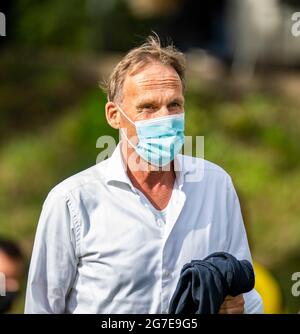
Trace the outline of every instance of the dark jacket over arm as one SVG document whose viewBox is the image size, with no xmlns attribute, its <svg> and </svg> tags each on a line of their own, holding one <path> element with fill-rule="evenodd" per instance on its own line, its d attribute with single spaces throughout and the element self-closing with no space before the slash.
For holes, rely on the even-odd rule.
<svg viewBox="0 0 300 334">
<path fill-rule="evenodd" d="M 210 255 L 202 260 L 194 260 L 187 264 L 182 269 L 181 274 L 177 286 L 170 303 L 169 313 L 174 314 L 217 314 L 222 303 L 227 295 L 236 296 L 240 294 L 248 292 L 253 289 L 255 282 L 254 272 L 250 262 L 246 260 L 239 261 L 233 256 L 224 252 L 218 252 Z"/>
</svg>

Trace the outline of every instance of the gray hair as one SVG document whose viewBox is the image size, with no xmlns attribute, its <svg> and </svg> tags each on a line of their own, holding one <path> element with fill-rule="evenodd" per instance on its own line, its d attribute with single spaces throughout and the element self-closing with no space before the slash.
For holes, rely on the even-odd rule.
<svg viewBox="0 0 300 334">
<path fill-rule="evenodd" d="M 156 61 L 174 68 L 181 80 L 183 89 L 185 89 L 185 80 L 186 62 L 184 54 L 177 50 L 172 43 L 164 47 L 163 47 L 159 38 L 156 34 L 148 36 L 145 43 L 129 51 L 116 66 L 110 76 L 107 83 L 104 83 L 103 88 L 106 92 L 109 101 L 114 101 L 117 99 L 121 99 L 123 85 L 127 75 L 133 75 L 144 66 Z"/>
</svg>

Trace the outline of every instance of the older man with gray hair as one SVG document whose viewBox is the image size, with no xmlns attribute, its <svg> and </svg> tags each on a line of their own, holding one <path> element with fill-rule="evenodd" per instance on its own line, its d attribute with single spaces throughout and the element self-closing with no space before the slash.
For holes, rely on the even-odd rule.
<svg viewBox="0 0 300 334">
<path fill-rule="evenodd" d="M 44 203 L 36 234 L 28 281 L 25 313 L 168 313 L 170 301 L 176 287 L 183 265 L 194 259 L 201 259 L 214 252 L 228 252 L 237 258 L 252 261 L 237 195 L 230 177 L 221 167 L 202 159 L 179 154 L 184 142 L 184 111 L 185 57 L 171 45 L 162 47 L 157 37 L 150 36 L 144 44 L 132 50 L 117 64 L 107 84 L 108 101 L 105 108 L 107 121 L 113 128 L 120 130 L 121 138 L 111 157 L 63 181 L 51 190 Z M 225 298 L 218 313 L 262 313 L 262 300 L 254 289 L 247 293 Z M 203 171 L 201 178 L 192 177 L 199 170 Z"/>
</svg>

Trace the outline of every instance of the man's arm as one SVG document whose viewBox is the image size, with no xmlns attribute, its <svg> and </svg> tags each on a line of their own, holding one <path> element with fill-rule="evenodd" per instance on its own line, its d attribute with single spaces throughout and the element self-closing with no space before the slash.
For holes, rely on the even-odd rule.
<svg viewBox="0 0 300 334">
<path fill-rule="evenodd" d="M 245 259 L 253 264 L 248 242 L 247 236 L 243 220 L 238 197 L 230 177 L 228 177 L 227 193 L 228 193 L 227 199 L 228 223 L 228 242 L 226 251 L 234 256 L 239 260 Z M 244 313 L 263 313 L 263 305 L 261 297 L 255 289 L 243 294 L 244 304 Z M 242 312 L 242 304 L 241 297 L 237 296 L 234 300 L 226 299 L 220 309 L 224 312 L 224 307 L 232 310 L 233 308 Z"/>
<path fill-rule="evenodd" d="M 77 260 L 75 249 L 75 234 L 73 230 L 72 220 L 75 214 L 71 211 L 70 199 L 52 190 L 49 194 L 43 206 L 37 229 L 31 261 L 27 285 L 25 309 L 25 313 L 64 313 L 66 298 L 72 286 L 73 281 L 76 274 Z"/>
</svg>

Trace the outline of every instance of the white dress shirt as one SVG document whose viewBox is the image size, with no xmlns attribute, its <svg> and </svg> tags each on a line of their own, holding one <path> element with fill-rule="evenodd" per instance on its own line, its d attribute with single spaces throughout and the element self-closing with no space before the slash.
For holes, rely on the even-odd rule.
<svg viewBox="0 0 300 334">
<path fill-rule="evenodd" d="M 178 154 L 175 161 L 181 171 L 176 171 L 176 180 L 169 204 L 162 213 L 155 209 L 147 198 L 133 186 L 124 168 L 119 144 L 110 158 L 66 179 L 52 189 L 45 200 L 39 221 L 35 239 L 27 286 L 25 313 L 167 313 L 170 300 L 177 284 L 183 265 L 194 259 L 202 259 L 213 252 L 226 251 L 240 259 L 246 259 L 252 262 L 238 198 L 230 177 L 222 168 L 208 161 Z M 254 289 L 244 295 L 245 303 L 245 313 L 263 313 L 262 298 Z M 203 171 L 201 181 L 189 182 L 191 175 L 199 170 Z"/>
</svg>

